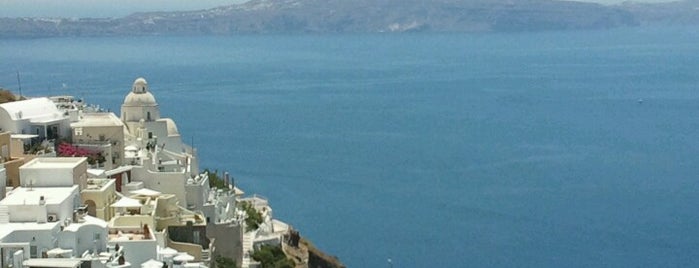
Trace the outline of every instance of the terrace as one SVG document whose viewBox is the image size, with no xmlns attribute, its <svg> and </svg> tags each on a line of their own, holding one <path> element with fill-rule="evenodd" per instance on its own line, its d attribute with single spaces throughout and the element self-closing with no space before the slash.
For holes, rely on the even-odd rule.
<svg viewBox="0 0 699 268">
<path fill-rule="evenodd" d="M 112 228 L 109 230 L 108 239 L 109 242 L 130 241 L 150 241 L 155 240 L 150 229 L 147 224 L 144 224 L 143 227 L 124 227 Z"/>
</svg>

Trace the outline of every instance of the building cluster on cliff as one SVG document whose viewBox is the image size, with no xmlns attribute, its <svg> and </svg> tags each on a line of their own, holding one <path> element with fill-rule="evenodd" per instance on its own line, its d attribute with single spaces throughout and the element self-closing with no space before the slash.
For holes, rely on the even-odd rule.
<svg viewBox="0 0 699 268">
<path fill-rule="evenodd" d="M 119 116 L 88 105 L 70 96 L 33 98 L 0 104 L 0 185 L 7 185 L 0 188 L 0 267 L 214 267 L 217 259 L 231 259 L 240 267 L 260 266 L 250 257 L 253 250 L 261 245 L 280 245 L 291 229 L 287 224 L 272 218 L 272 210 L 265 198 L 260 196 L 243 197 L 243 192 L 234 186 L 226 173 L 217 188 L 211 183 L 218 175 L 200 171 L 196 149 L 182 142 L 176 123 L 170 118 L 161 117 L 159 107 L 145 79 L 139 77 L 124 100 Z M 262 220 L 252 225 L 248 219 L 255 213 Z"/>
</svg>

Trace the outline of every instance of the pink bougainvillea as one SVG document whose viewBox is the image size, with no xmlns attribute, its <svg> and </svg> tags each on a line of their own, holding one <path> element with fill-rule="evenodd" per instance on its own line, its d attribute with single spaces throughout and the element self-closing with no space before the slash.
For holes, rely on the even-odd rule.
<svg viewBox="0 0 699 268">
<path fill-rule="evenodd" d="M 101 163 L 105 161 L 105 159 L 101 152 L 96 151 L 78 147 L 73 145 L 69 143 L 64 142 L 59 144 L 57 150 L 58 155 L 64 157 L 88 157 L 88 163 L 93 164 L 97 162 Z"/>
<path fill-rule="evenodd" d="M 94 154 L 96 153 L 92 151 L 87 149 L 77 147 L 69 143 L 64 142 L 58 145 L 57 151 L 59 155 L 59 156 L 66 157 L 87 157 Z"/>
</svg>

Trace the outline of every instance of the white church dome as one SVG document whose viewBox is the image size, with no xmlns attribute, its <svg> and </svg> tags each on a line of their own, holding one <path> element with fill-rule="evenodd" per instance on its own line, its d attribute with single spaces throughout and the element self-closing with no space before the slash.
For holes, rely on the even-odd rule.
<svg viewBox="0 0 699 268">
<path fill-rule="evenodd" d="M 165 121 L 167 126 L 168 134 L 168 135 L 172 136 L 175 135 L 179 135 L 179 132 L 175 123 L 172 119 L 168 118 L 164 118 Z"/>
<path fill-rule="evenodd" d="M 125 97 L 124 104 L 126 106 L 156 106 L 157 104 L 155 98 L 148 90 L 148 85 L 145 79 L 140 77 L 135 80 L 133 84 L 132 91 Z"/>
<path fill-rule="evenodd" d="M 131 106 L 153 106 L 157 105 L 157 103 L 153 95 L 149 92 L 138 94 L 131 92 L 126 97 L 124 101 L 124 105 Z"/>
</svg>

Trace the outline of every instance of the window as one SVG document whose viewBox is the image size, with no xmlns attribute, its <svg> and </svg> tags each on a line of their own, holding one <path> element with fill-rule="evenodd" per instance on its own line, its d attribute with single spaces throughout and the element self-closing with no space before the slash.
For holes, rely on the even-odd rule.
<svg viewBox="0 0 699 268">
<path fill-rule="evenodd" d="M 74 130 L 74 134 L 75 136 L 79 136 L 83 135 L 83 131 L 82 127 L 76 127 Z"/>
<path fill-rule="evenodd" d="M 151 121 L 151 113 L 149 112 L 147 112 L 147 120 L 150 121 Z"/>
<path fill-rule="evenodd" d="M 199 244 L 200 240 L 200 232 L 199 230 L 195 230 L 193 233 L 193 243 L 198 244 Z"/>
<path fill-rule="evenodd" d="M 99 140 L 102 141 L 104 141 L 106 138 L 104 134 L 100 134 L 99 136 Z"/>
<path fill-rule="evenodd" d="M 152 132 L 148 132 L 148 138 L 151 139 L 153 138 L 153 133 Z"/>
<path fill-rule="evenodd" d="M 1 153 L 0 153 L 3 158 L 8 159 L 9 159 L 9 152 L 8 145 L 2 145 L 1 149 Z"/>
<path fill-rule="evenodd" d="M 93 238 L 93 240 L 97 241 L 101 240 L 101 234 L 99 233 L 94 233 Z"/>
</svg>

